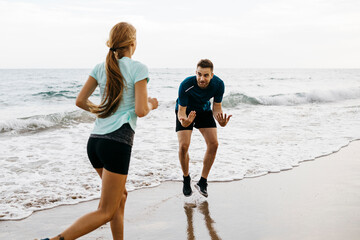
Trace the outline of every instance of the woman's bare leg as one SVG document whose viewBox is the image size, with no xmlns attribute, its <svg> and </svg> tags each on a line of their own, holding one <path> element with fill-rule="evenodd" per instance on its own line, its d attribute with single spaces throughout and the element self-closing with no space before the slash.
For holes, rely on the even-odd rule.
<svg viewBox="0 0 360 240">
<path fill-rule="evenodd" d="M 100 202 L 99 208 L 95 211 L 85 215 L 80 218 L 67 229 L 62 233 L 58 236 L 51 239 L 52 240 L 59 240 L 61 235 L 65 240 L 70 240 L 75 239 L 88 233 L 96 229 L 106 223 L 110 221 L 114 218 L 115 214 L 118 210 L 124 194 L 127 175 L 118 174 L 102 169 L 102 186 Z"/>
<path fill-rule="evenodd" d="M 122 200 L 121 198 L 121 200 L 119 208 L 115 214 L 113 218 L 110 222 L 111 229 L 113 237 L 114 240 L 120 240 L 124 239 L 124 215 L 125 205 L 128 193 L 126 189 L 126 187 L 124 193 Z M 98 168 L 94 170 L 96 170 L 100 177 L 101 179 L 102 177 L 102 172 L 103 168 Z M 101 203 L 102 202 L 99 202 L 99 208 Z"/>
<path fill-rule="evenodd" d="M 113 218 L 110 222 L 111 229 L 113 237 L 113 240 L 123 240 L 124 238 L 124 215 L 125 205 L 127 197 L 127 192 L 126 187 L 121 200 L 119 208 L 115 214 Z"/>
</svg>

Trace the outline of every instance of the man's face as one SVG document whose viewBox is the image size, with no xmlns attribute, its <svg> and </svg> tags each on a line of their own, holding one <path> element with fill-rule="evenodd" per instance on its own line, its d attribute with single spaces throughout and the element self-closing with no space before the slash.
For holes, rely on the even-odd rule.
<svg viewBox="0 0 360 240">
<path fill-rule="evenodd" d="M 213 78 L 213 74 L 210 68 L 204 68 L 198 67 L 196 71 L 196 77 L 198 86 L 203 89 L 208 87 L 209 84 L 211 79 Z"/>
</svg>

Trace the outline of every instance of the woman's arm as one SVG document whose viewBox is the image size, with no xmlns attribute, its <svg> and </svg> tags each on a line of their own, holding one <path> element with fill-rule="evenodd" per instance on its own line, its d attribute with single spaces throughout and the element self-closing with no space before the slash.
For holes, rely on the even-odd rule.
<svg viewBox="0 0 360 240">
<path fill-rule="evenodd" d="M 87 111 L 90 111 L 89 105 L 94 105 L 88 99 L 94 91 L 98 85 L 97 80 L 90 76 L 89 77 L 85 84 L 82 88 L 76 99 L 76 106 L 83 109 Z"/>
<path fill-rule="evenodd" d="M 152 98 L 148 97 L 147 90 L 147 79 L 142 80 L 135 83 L 135 114 L 139 117 L 143 117 L 147 115 L 150 111 L 156 109 L 158 106 L 158 102 L 156 98 Z"/>
</svg>

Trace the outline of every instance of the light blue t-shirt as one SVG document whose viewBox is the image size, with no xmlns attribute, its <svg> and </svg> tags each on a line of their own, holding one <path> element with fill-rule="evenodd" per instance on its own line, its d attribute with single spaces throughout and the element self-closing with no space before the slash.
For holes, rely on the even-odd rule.
<svg viewBox="0 0 360 240">
<path fill-rule="evenodd" d="M 120 128 L 124 123 L 129 123 L 131 127 L 135 132 L 137 117 L 135 113 L 135 83 L 142 80 L 147 79 L 149 82 L 148 72 L 148 68 L 143 64 L 137 61 L 135 61 L 127 57 L 124 57 L 118 60 L 120 69 L 121 72 L 126 81 L 126 88 L 124 88 L 122 99 L 117 110 L 113 114 L 106 118 L 96 118 L 95 126 L 91 134 L 105 134 L 110 133 Z M 90 75 L 91 76 L 96 79 L 100 88 L 101 99 L 104 97 L 104 89 L 106 85 L 107 76 L 106 76 L 105 61 L 95 66 Z"/>
</svg>

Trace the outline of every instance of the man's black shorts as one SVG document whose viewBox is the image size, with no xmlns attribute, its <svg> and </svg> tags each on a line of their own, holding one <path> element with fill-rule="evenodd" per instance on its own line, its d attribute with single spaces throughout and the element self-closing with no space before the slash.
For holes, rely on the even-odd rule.
<svg viewBox="0 0 360 240">
<path fill-rule="evenodd" d="M 176 133 L 177 131 L 186 130 L 193 130 L 193 127 L 198 128 L 196 129 L 203 128 L 217 128 L 215 120 L 213 116 L 213 112 L 211 110 L 209 111 L 200 111 L 196 112 L 196 116 L 193 122 L 187 127 L 183 127 L 178 119 L 178 111 L 175 111 L 176 117 Z M 187 115 L 188 115 L 190 111 L 186 111 Z"/>
</svg>

